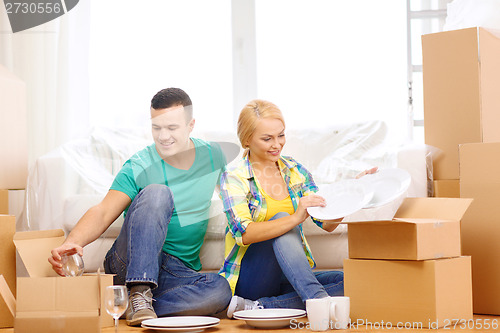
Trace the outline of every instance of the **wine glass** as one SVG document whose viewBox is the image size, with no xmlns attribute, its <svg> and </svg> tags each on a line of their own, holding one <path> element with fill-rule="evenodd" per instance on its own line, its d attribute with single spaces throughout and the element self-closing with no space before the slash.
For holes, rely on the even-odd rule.
<svg viewBox="0 0 500 333">
<path fill-rule="evenodd" d="M 105 298 L 105 306 L 107 313 L 111 315 L 114 319 L 115 327 L 115 332 L 118 333 L 118 320 L 122 314 L 126 311 L 128 304 L 128 295 L 126 286 L 120 285 L 114 285 L 106 287 L 104 298 Z"/>
<path fill-rule="evenodd" d="M 61 256 L 62 269 L 64 273 L 65 276 L 69 276 L 73 277 L 80 276 L 83 274 L 84 270 L 84 265 L 83 258 L 77 253 L 63 253 Z"/>
</svg>

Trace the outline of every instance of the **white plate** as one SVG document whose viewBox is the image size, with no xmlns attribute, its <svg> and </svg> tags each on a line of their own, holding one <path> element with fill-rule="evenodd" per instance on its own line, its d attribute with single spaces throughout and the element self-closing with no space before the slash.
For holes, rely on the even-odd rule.
<svg viewBox="0 0 500 333">
<path fill-rule="evenodd" d="M 373 174 L 366 175 L 360 178 L 361 181 L 371 185 L 373 189 L 373 198 L 362 208 L 371 208 L 381 206 L 394 200 L 408 189 L 411 182 L 411 176 L 406 170 L 397 168 L 381 169 Z"/>
<path fill-rule="evenodd" d="M 248 325 L 258 328 L 277 328 L 290 326 L 290 320 L 292 319 L 304 317 L 306 316 L 306 311 L 298 309 L 258 309 L 254 310 L 245 310 L 236 312 L 232 315 L 236 319 L 245 320 Z"/>
<path fill-rule="evenodd" d="M 220 319 L 212 317 L 198 316 L 178 316 L 174 317 L 166 317 L 146 320 L 141 323 L 142 327 L 155 330 L 163 330 L 185 332 L 199 332 L 204 330 L 204 329 L 218 325 L 220 323 Z"/>
<path fill-rule="evenodd" d="M 328 185 L 323 185 L 316 194 L 325 198 L 326 202 L 326 207 L 311 207 L 307 208 L 308 213 L 315 218 L 326 220 L 341 218 L 356 212 L 364 207 L 371 199 L 373 195 L 373 191 L 368 183 L 362 182 L 356 179 L 350 179 L 346 180 L 342 180 Z"/>
<path fill-rule="evenodd" d="M 181 333 L 195 333 L 204 331 L 205 329 L 213 327 L 218 325 L 219 324 L 214 324 L 210 325 L 195 327 L 197 326 L 189 327 L 183 327 L 185 328 L 177 327 L 164 327 L 146 326 L 148 325 L 141 324 L 142 327 L 146 329 L 153 330 L 164 331 L 168 331 L 172 333 L 178 332 Z"/>
</svg>

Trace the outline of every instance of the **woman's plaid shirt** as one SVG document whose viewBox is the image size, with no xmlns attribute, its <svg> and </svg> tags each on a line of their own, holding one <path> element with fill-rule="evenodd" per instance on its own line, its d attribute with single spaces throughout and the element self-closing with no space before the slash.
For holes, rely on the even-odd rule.
<svg viewBox="0 0 500 333">
<path fill-rule="evenodd" d="M 227 279 L 234 293 L 240 270 L 241 261 L 249 245 L 244 245 L 242 241 L 242 235 L 245 231 L 249 223 L 264 221 L 267 209 L 267 204 L 255 180 L 253 170 L 249 159 L 245 156 L 237 166 L 224 172 L 221 176 L 220 189 L 220 195 L 228 222 L 225 235 L 225 261 L 219 273 Z M 306 168 L 292 158 L 283 156 L 277 161 L 295 210 L 301 197 L 315 193 L 318 189 Z M 313 269 L 315 264 L 308 244 L 303 233 L 301 223 L 299 227 L 305 253 Z M 312 219 L 318 226 L 322 227 L 321 220 Z"/>
</svg>

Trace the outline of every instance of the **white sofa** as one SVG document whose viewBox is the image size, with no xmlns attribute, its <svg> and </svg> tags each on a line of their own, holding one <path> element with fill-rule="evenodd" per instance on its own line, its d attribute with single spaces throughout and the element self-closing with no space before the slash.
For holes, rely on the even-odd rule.
<svg viewBox="0 0 500 333">
<path fill-rule="evenodd" d="M 18 231 L 55 229 L 61 228 L 68 234 L 84 212 L 103 198 L 121 166 L 132 154 L 152 142 L 149 129 L 121 129 L 97 128 L 86 138 L 70 142 L 39 158 L 30 172 L 27 188 L 26 209 L 17 227 Z M 294 157 L 308 168 L 319 186 L 346 178 L 352 178 L 359 172 L 371 166 L 405 168 L 412 176 L 412 183 L 408 191 L 395 201 L 381 207 L 363 210 L 348 216 L 346 220 L 384 219 L 392 217 L 404 196 L 426 196 L 427 180 L 425 153 L 424 148 L 411 146 L 391 147 L 385 143 L 387 129 L 383 122 L 375 121 L 331 126 L 319 129 L 288 130 L 284 154 Z M 347 225 L 341 225 L 333 233 L 327 233 L 307 219 L 303 227 L 319 269 L 342 269 L 343 259 L 347 257 Z M 218 270 L 223 260 L 226 218 L 222 211 L 222 202 L 214 192 L 207 232 L 200 256 L 204 270 Z M 84 248 L 84 260 L 87 271 L 94 271 L 101 267 L 104 256 L 118 234 L 123 220 L 121 216 L 99 239 Z M 193 136 L 213 141 L 238 143 L 235 133 L 220 131 L 194 131 Z"/>
</svg>

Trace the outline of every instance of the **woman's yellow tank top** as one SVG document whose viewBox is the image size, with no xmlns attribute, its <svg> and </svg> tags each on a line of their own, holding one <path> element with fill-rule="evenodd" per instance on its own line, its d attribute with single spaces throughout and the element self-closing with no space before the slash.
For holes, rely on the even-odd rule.
<svg viewBox="0 0 500 333">
<path fill-rule="evenodd" d="M 267 209 L 265 218 L 266 222 L 279 212 L 285 212 L 291 215 L 295 212 L 292 201 L 289 194 L 285 199 L 279 200 L 274 199 L 265 192 L 261 186 L 261 190 L 267 204 Z"/>
</svg>

